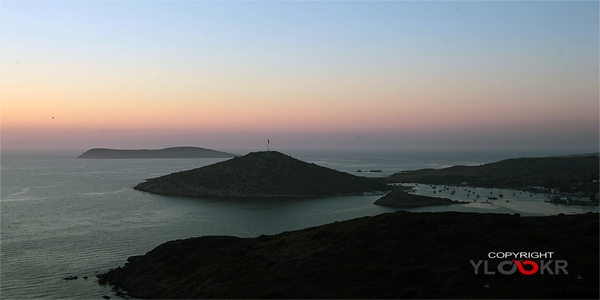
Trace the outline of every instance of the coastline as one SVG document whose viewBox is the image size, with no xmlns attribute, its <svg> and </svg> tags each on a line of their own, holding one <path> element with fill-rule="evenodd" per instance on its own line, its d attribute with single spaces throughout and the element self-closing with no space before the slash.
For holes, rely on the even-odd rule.
<svg viewBox="0 0 600 300">
<path fill-rule="evenodd" d="M 268 236 L 246 239 L 224 236 L 202 237 L 168 242 L 141 256 L 131 257 L 125 265 L 98 276 L 100 283 L 112 285 L 134 297 L 151 298 L 431 298 L 598 298 L 598 213 L 541 217 L 521 217 L 517 215 L 448 212 L 444 213 L 412 213 L 401 211 L 370 217 L 366 217 Z M 568 274 L 526 276 L 522 274 L 507 275 L 497 274 L 493 276 L 477 273 L 468 260 L 486 260 L 489 252 L 507 250 L 533 252 L 552 251 L 557 259 L 568 261 Z M 490 264 L 498 264 L 498 259 Z"/>
<path fill-rule="evenodd" d="M 457 248 L 457 243 L 475 248 L 488 248 L 498 244 L 482 238 L 493 228 L 503 248 L 523 247 L 525 240 L 536 240 L 535 245 L 525 243 L 529 251 L 541 250 L 549 245 L 555 252 L 569 252 L 571 243 L 586 243 L 588 252 L 577 254 L 592 260 L 597 271 L 598 261 L 598 213 L 588 213 L 579 215 L 542 217 L 521 217 L 517 212 L 513 215 L 470 213 L 412 213 L 400 212 L 344 221 L 344 230 L 340 230 L 337 223 L 251 239 L 242 239 L 234 237 L 203 237 L 165 243 L 143 256 L 131 257 L 126 265 L 98 276 L 101 284 L 109 283 L 135 297 L 152 298 L 266 298 L 362 298 L 366 297 L 389 298 L 446 298 L 450 297 L 473 298 L 516 298 L 523 297 L 548 298 L 598 298 L 598 288 L 589 283 L 597 283 L 598 272 L 580 269 L 574 271 L 594 280 L 569 291 L 569 286 L 558 287 L 553 279 L 537 278 L 530 284 L 531 291 L 513 292 L 521 282 L 505 280 L 498 284 L 502 288 L 491 294 L 484 294 L 490 283 L 484 284 L 482 289 L 463 281 L 468 277 L 465 266 L 450 267 L 463 272 L 458 283 L 451 280 L 450 284 L 459 285 L 441 292 L 432 290 L 439 274 L 430 273 L 407 287 L 400 288 L 371 281 L 356 282 L 357 278 L 391 276 L 400 280 L 417 275 L 408 270 L 410 276 L 390 267 L 406 263 L 388 257 L 405 257 L 407 253 L 383 246 L 395 243 L 411 243 L 421 250 L 410 262 L 421 261 L 415 267 L 420 270 L 440 270 L 439 264 L 454 264 L 445 260 L 434 265 L 427 264 L 427 255 L 441 254 L 430 249 L 444 247 L 445 255 L 457 260 L 461 253 L 473 253 L 471 249 Z M 405 187 L 399 187 L 378 200 L 374 204 L 402 208 L 469 203 L 442 198 L 408 194 Z M 453 183 L 465 177 L 448 174 L 446 170 L 419 170 L 388 177 L 390 181 L 407 174 L 430 175 L 436 172 L 443 174 L 438 178 L 428 177 L 439 184 Z M 190 271 L 169 282 L 153 281 L 153 278 L 174 276 L 169 269 L 181 274 L 181 267 Z M 343 291 L 338 279 L 363 288 Z M 320 277 L 320 283 L 314 281 L 315 274 L 327 274 L 329 278 L 339 278 L 331 282 Z M 373 255 L 386 257 L 380 267 L 373 259 Z M 198 263 L 199 256 L 204 261 L 208 257 L 220 263 Z M 420 244 L 424 237 L 432 236 L 432 244 Z M 185 262 L 172 264 L 175 257 L 187 257 Z M 463 172 L 468 168 L 458 166 L 447 169 Z M 242 279 L 228 277 L 231 273 L 244 274 Z M 540 228 L 552 227 L 552 237 Z M 272 260 L 259 253 L 266 253 L 278 259 Z M 352 269 L 340 269 L 338 265 L 352 266 Z M 316 293 L 310 289 L 316 285 L 320 291 Z M 411 219 L 418 224 L 409 225 L 407 219 Z M 279 273 L 285 280 L 272 277 Z M 564 256 L 572 262 L 576 256 Z M 170 286 L 158 290 L 152 286 Z M 481 225 L 486 222 L 493 222 L 493 226 Z M 257 253 L 256 248 L 268 248 Z M 271 282 L 261 287 L 263 281 Z M 324 247 L 325 240 L 331 243 Z M 395 229 L 384 229 L 387 225 Z M 232 257 L 225 253 L 236 253 Z M 180 286 L 172 286 L 176 281 Z M 404 226 L 391 225 L 400 223 Z M 414 234 L 406 233 L 415 230 Z M 181 248 L 189 249 L 181 252 Z"/>
<path fill-rule="evenodd" d="M 100 298 L 105 294 L 117 299 L 109 287 L 99 286 L 93 278 L 87 281 L 80 279 L 86 276 L 94 278 L 96 270 L 101 273 L 124 263 L 130 255 L 145 253 L 166 241 L 206 235 L 227 235 L 245 237 L 254 237 L 264 234 L 270 235 L 314 226 L 389 212 L 394 209 L 371 204 L 379 197 L 371 196 L 334 197 L 324 201 L 320 199 L 289 200 L 277 203 L 274 199 L 248 202 L 240 200 L 224 201 L 217 199 L 190 199 L 186 197 L 162 197 L 136 191 L 130 188 L 146 178 L 175 172 L 192 167 L 198 167 L 221 161 L 217 159 L 107 160 L 77 160 L 72 153 L 46 154 L 39 156 L 12 156 L 3 154 L 3 233 L 3 297 L 17 299 L 53 297 L 68 299 Z M 441 161 L 437 156 L 425 161 L 414 155 L 410 160 L 398 160 L 404 155 L 398 152 L 395 157 L 380 157 L 374 154 L 357 157 L 343 156 L 328 151 L 329 156 L 299 156 L 302 160 L 351 172 L 357 169 L 382 169 L 384 174 L 390 174 L 398 167 L 414 169 L 476 162 L 469 155 Z M 510 205 L 521 205 L 509 211 L 506 205 L 494 206 L 499 209 L 489 209 L 490 205 L 458 205 L 427 207 L 409 210 L 414 212 L 455 210 L 470 212 L 519 213 L 523 216 L 585 213 L 589 208 L 544 203 L 543 198 L 536 200 L 523 193 L 525 202 L 511 201 Z M 30 271 L 17 266 L 19 261 L 29 261 L 41 267 Z M 29 223 L 31 234 L 29 238 L 12 229 Z M 463 191 L 457 187 L 456 198 L 445 196 L 457 200 L 468 200 L 457 196 Z M 80 280 L 66 281 L 61 279 L 70 276 L 78 276 Z M 483 195 L 490 191 L 478 188 L 477 192 Z M 428 186 L 422 185 L 420 189 L 430 191 Z M 50 238 L 30 239 L 42 235 Z M 96 249 L 93 256 L 89 255 L 91 249 Z M 64 260 L 56 260 L 68 253 Z"/>
</svg>

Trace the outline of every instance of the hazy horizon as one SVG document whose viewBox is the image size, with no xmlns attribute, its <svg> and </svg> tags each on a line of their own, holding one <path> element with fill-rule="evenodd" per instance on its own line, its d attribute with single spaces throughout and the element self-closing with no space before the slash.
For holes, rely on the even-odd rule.
<svg viewBox="0 0 600 300">
<path fill-rule="evenodd" d="M 112 1 L 34 2 L 2 1 L 0 7 L 1 45 L 1 149 L 155 149 L 178 146 L 194 146 L 218 150 L 265 149 L 268 138 L 272 149 L 431 149 L 521 150 L 571 154 L 599 151 L 599 1 L 420 2 L 412 1 L 367 2 L 288 2 Z"/>
</svg>

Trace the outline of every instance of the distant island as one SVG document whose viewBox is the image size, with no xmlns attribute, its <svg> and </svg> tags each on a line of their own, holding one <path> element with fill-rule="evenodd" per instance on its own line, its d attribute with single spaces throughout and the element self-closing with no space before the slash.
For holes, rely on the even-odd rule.
<svg viewBox="0 0 600 300">
<path fill-rule="evenodd" d="M 362 177 L 357 176 L 302 161 L 276 151 L 252 152 L 246 155 L 196 169 L 171 174 L 148 180 L 135 186 L 134 189 L 161 195 L 235 197 L 314 197 L 340 195 L 355 195 L 367 192 L 386 191 L 390 188 L 383 179 Z"/>
<path fill-rule="evenodd" d="M 159 158 L 229 158 L 237 155 L 229 153 L 204 148 L 194 147 L 172 147 L 170 148 L 151 150 L 144 149 L 138 150 L 125 150 L 115 149 L 97 148 L 91 149 L 80 155 L 78 158 L 99 159 L 136 159 Z"/>
</svg>

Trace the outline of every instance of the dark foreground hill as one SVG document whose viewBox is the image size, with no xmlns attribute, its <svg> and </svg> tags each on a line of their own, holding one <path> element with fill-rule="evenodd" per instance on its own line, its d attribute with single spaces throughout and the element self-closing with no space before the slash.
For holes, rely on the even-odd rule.
<svg viewBox="0 0 600 300">
<path fill-rule="evenodd" d="M 121 159 L 144 158 L 225 158 L 234 157 L 234 154 L 208 149 L 196 147 L 174 147 L 170 148 L 151 150 L 125 150 L 113 149 L 97 148 L 91 149 L 77 157 L 79 158 L 102 159 Z"/>
<path fill-rule="evenodd" d="M 563 157 L 529 158 L 508 159 L 479 166 L 457 166 L 441 169 L 426 169 L 397 173 L 388 177 L 389 181 L 402 182 L 413 182 L 431 184 L 459 185 L 465 181 L 471 185 L 483 187 L 512 188 L 522 189 L 531 186 L 543 186 L 547 188 L 559 188 L 565 192 L 571 191 L 575 184 L 580 191 L 598 192 L 598 183 L 592 182 L 599 179 L 599 159 L 596 155 L 587 157 Z"/>
<path fill-rule="evenodd" d="M 101 284 L 109 283 L 127 292 L 131 296 L 141 298 L 179 299 L 200 298 L 558 298 L 599 298 L 599 213 L 537 217 L 520 217 L 516 215 L 446 212 L 442 213 L 412 213 L 400 211 L 395 213 L 384 214 L 257 238 L 240 238 L 228 236 L 208 236 L 168 242 L 141 256 L 130 257 L 125 265 L 98 276 Z M 551 258 L 526 258 L 539 265 L 540 270 L 532 275 L 523 275 L 510 259 L 489 259 L 489 252 L 553 252 Z M 498 272 L 498 264 L 505 261 L 504 271 L 514 271 L 510 276 Z M 555 267 L 558 260 L 565 268 L 566 273 Z M 471 261 L 479 266 L 477 275 Z M 541 275 L 542 264 L 546 265 Z M 532 269 L 527 265 L 525 271 Z"/>
<path fill-rule="evenodd" d="M 137 185 L 134 189 L 162 195 L 195 196 L 240 197 L 303 197 L 360 194 L 364 192 L 385 191 L 389 188 L 382 179 L 365 178 L 304 162 L 275 151 L 265 151 L 252 153 L 200 168 L 171 174 L 151 179 Z"/>
</svg>

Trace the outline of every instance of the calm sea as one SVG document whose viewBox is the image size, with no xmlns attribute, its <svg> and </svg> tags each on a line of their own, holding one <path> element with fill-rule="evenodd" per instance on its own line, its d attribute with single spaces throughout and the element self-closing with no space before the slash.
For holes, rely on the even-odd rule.
<svg viewBox="0 0 600 300">
<path fill-rule="evenodd" d="M 3 152 L 1 162 L 0 219 L 1 299 L 101 299 L 104 295 L 117 298 L 110 288 L 98 285 L 95 275 L 124 264 L 129 256 L 143 254 L 166 241 L 206 235 L 232 235 L 242 237 L 254 237 L 264 234 L 274 234 L 343 220 L 395 211 L 394 209 L 372 205 L 379 196 L 332 197 L 309 199 L 223 200 L 211 198 L 167 197 L 137 192 L 131 188 L 145 179 L 216 163 L 223 159 L 145 159 L 97 160 L 75 158 L 78 153 L 33 153 L 16 155 Z M 477 165 L 513 157 L 530 156 L 544 156 L 551 153 L 481 152 L 402 151 L 297 151 L 283 151 L 302 160 L 362 176 L 386 176 L 398 171 L 425 168 L 440 168 L 455 165 Z M 468 204 L 411 209 L 414 211 L 463 211 L 513 213 L 517 212 L 527 215 L 541 215 L 585 212 L 599 208 L 554 205 L 544 202 L 544 196 L 505 190 L 504 200 L 491 203 L 481 201 Z M 439 194 L 452 199 L 473 200 L 475 192 L 484 195 L 491 191 L 479 188 L 474 191 L 455 188 L 455 195 L 450 195 L 449 190 Z M 432 194 L 434 190 L 430 186 L 421 185 L 417 193 Z M 63 280 L 69 276 L 78 276 L 77 280 Z M 237 150 L 237 154 L 248 153 Z"/>
</svg>

